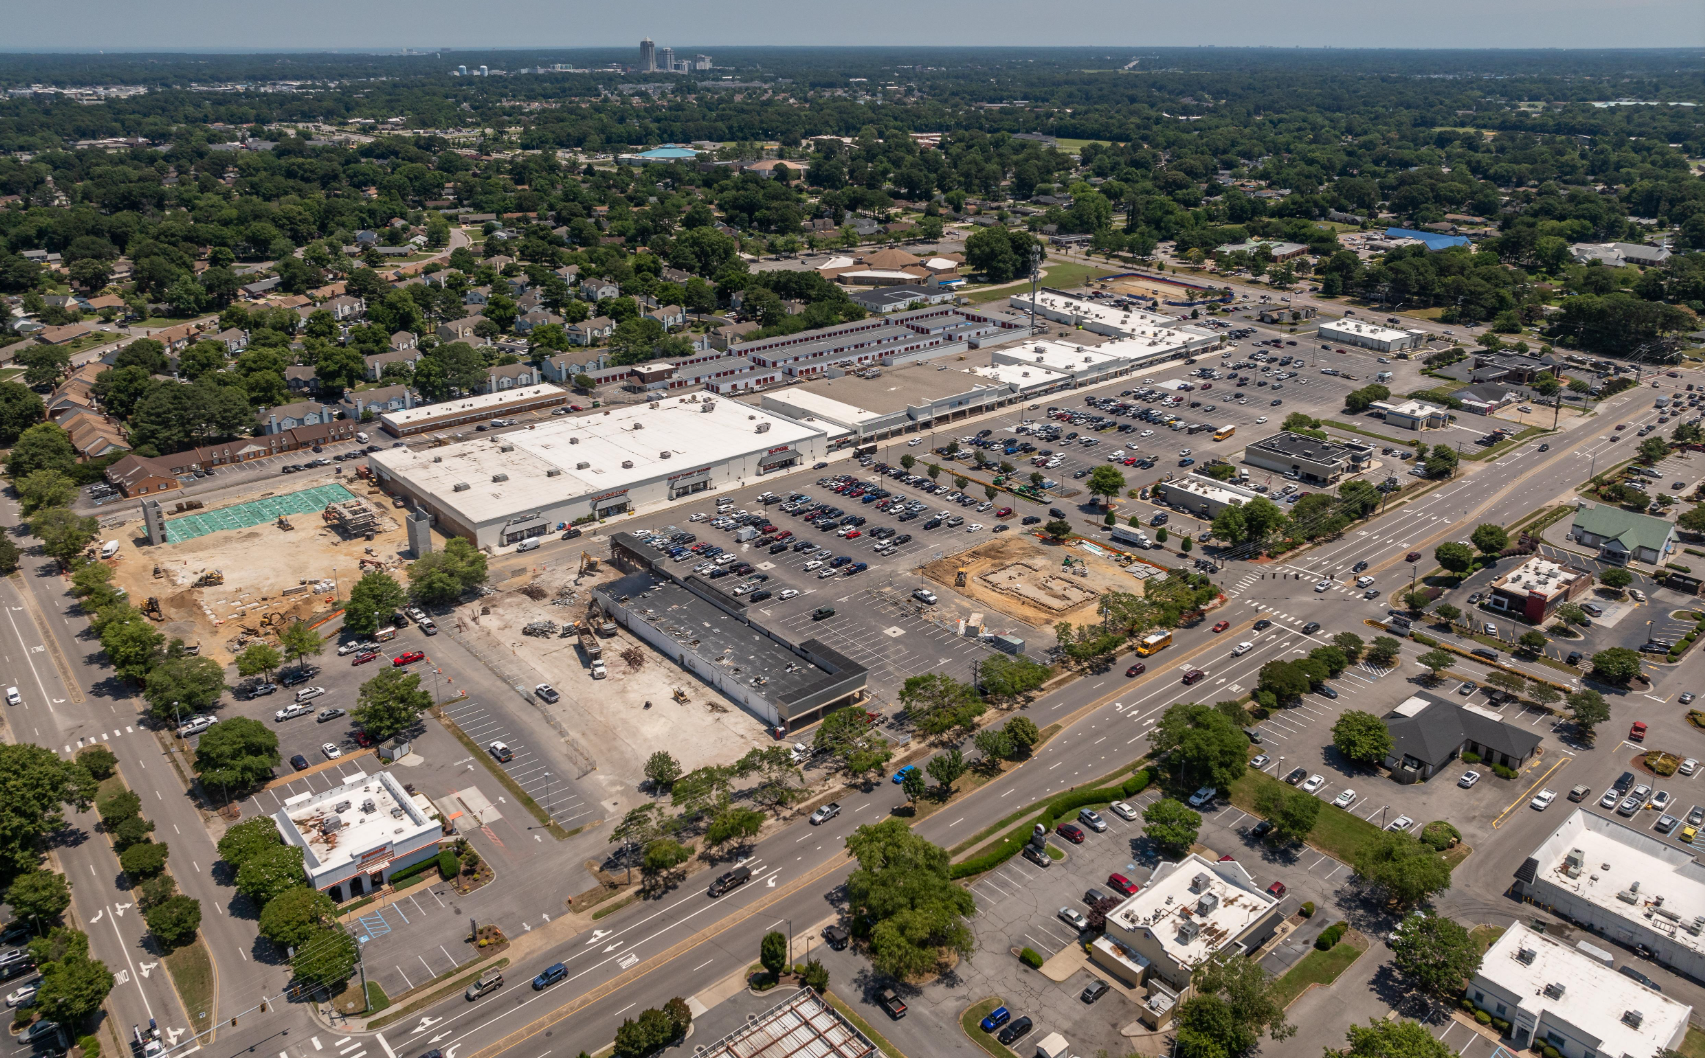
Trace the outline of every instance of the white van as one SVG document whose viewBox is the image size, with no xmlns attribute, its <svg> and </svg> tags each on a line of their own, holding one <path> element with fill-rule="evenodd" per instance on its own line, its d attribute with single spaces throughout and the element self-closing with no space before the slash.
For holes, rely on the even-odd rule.
<svg viewBox="0 0 1705 1058">
<path fill-rule="evenodd" d="M 356 440 L 360 443 L 365 444 L 369 441 L 369 436 L 364 432 L 358 431 L 355 435 Z"/>
<path fill-rule="evenodd" d="M 120 541 L 116 540 L 107 540 L 103 545 L 100 554 L 101 559 L 109 559 L 113 557 L 121 547 Z"/>
<path fill-rule="evenodd" d="M 523 553 L 538 549 L 540 546 L 540 541 L 536 538 L 530 538 L 520 542 L 515 549 L 516 553 Z"/>
</svg>

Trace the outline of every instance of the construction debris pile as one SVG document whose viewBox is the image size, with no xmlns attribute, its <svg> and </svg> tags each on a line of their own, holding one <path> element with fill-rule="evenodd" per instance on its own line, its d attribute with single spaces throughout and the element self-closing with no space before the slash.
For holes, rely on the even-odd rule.
<svg viewBox="0 0 1705 1058">
<path fill-rule="evenodd" d="M 560 626 L 555 622 L 548 620 L 538 620 L 526 624 L 522 630 L 524 635 L 543 638 L 551 637 L 558 634 Z"/>
<path fill-rule="evenodd" d="M 322 512 L 322 518 L 329 525 L 335 528 L 346 538 L 364 537 L 371 540 L 379 527 L 379 513 L 364 501 L 358 498 L 338 503 L 329 503 Z"/>
</svg>

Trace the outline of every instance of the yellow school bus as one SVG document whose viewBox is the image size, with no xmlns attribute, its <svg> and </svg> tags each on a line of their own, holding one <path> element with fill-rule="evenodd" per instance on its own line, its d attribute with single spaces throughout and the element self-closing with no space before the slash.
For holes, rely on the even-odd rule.
<svg viewBox="0 0 1705 1058">
<path fill-rule="evenodd" d="M 1235 425 L 1227 425 L 1217 429 L 1214 435 L 1214 440 L 1219 441 L 1227 439 L 1235 434 Z"/>
<path fill-rule="evenodd" d="M 1144 656 L 1152 655 L 1170 645 L 1172 641 L 1172 635 L 1170 631 L 1163 631 L 1146 636 L 1140 641 L 1137 647 L 1138 653 Z"/>
</svg>

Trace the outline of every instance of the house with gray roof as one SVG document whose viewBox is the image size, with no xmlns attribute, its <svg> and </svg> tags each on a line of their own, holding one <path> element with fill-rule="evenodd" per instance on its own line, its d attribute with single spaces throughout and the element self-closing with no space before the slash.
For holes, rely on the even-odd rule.
<svg viewBox="0 0 1705 1058">
<path fill-rule="evenodd" d="M 417 364 L 425 355 L 416 348 L 411 348 L 395 349 L 381 353 L 368 355 L 363 358 L 366 364 L 365 375 L 371 381 L 380 381 L 383 377 L 384 367 L 393 363 Z"/>
<path fill-rule="evenodd" d="M 1595 548 L 1602 559 L 1624 565 L 1631 560 L 1656 565 L 1675 548 L 1675 524 L 1664 519 L 1631 511 L 1609 504 L 1588 504 L 1578 508 L 1569 532 L 1572 539 L 1588 547 Z"/>
<path fill-rule="evenodd" d="M 1473 753 L 1490 766 L 1494 764 L 1520 771 L 1538 749 L 1542 736 L 1526 726 L 1507 724 L 1498 713 L 1473 705 L 1462 705 L 1423 693 L 1405 700 L 1382 719 L 1393 740 L 1393 748 L 1383 763 L 1398 783 L 1424 782 L 1465 752 Z"/>
<path fill-rule="evenodd" d="M 508 365 L 489 367 L 487 371 L 487 393 L 494 393 L 511 389 L 537 385 L 543 381 L 543 377 L 539 369 L 528 363 L 517 363 Z"/>
<path fill-rule="evenodd" d="M 414 404 L 414 394 L 407 385 L 390 385 L 362 391 L 348 391 L 338 405 L 347 419 L 360 420 L 368 409 L 375 415 L 412 408 Z"/>
</svg>

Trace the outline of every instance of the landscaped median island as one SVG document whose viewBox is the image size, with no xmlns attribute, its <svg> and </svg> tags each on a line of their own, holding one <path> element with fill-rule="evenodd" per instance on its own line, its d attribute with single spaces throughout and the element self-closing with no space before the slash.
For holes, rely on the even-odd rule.
<svg viewBox="0 0 1705 1058">
<path fill-rule="evenodd" d="M 968 1037 L 993 1058 L 1017 1058 L 1014 1052 L 1001 1043 L 992 1035 L 983 1031 L 980 1025 L 981 1020 L 992 1011 L 1003 1005 L 1003 1000 L 997 996 L 978 1002 L 966 1010 L 960 1020 L 961 1027 Z"/>
<path fill-rule="evenodd" d="M 977 843 L 1015 819 L 1024 819 L 995 842 L 984 847 L 978 854 L 951 866 L 951 876 L 955 879 L 970 877 L 993 869 L 1019 853 L 1031 837 L 1037 824 L 1050 831 L 1060 819 L 1085 807 L 1099 808 L 1141 793 L 1151 781 L 1148 769 L 1138 769 L 1120 785 L 1067 790 L 1041 803 L 1021 810 L 970 840 Z M 971 847 L 963 844 L 953 851 L 958 852 Z"/>
<path fill-rule="evenodd" d="M 1355 930 L 1345 928 L 1336 941 L 1324 949 L 1317 946 L 1273 982 L 1271 996 L 1281 1008 L 1288 1007 L 1313 985 L 1330 986 L 1371 946 L 1366 936 Z M 1337 929 L 1344 924 L 1339 923 L 1329 929 Z"/>
</svg>

